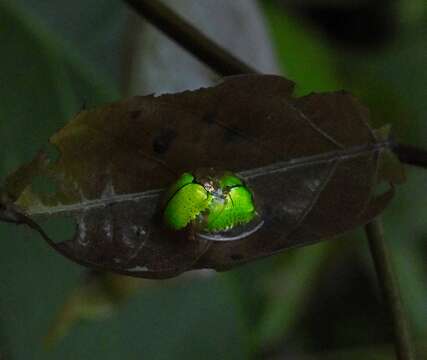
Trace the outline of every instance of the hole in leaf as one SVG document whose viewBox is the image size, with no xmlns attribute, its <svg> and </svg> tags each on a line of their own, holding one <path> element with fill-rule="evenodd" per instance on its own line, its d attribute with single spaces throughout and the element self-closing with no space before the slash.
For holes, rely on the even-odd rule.
<svg viewBox="0 0 427 360">
<path fill-rule="evenodd" d="M 76 231 L 76 223 L 74 219 L 75 218 L 62 216 L 63 217 L 53 217 L 45 218 L 39 222 L 40 224 L 51 240 L 52 239 L 56 243 L 60 243 L 60 242 L 72 239 Z"/>
<path fill-rule="evenodd" d="M 43 176 L 35 176 L 32 182 L 32 188 L 33 192 L 34 192 L 41 195 L 48 195 L 53 194 L 57 191 L 57 187 L 53 180 L 47 177 Z"/>
<path fill-rule="evenodd" d="M 250 236 L 256 232 L 264 226 L 264 222 L 258 214 L 253 220 L 246 224 L 242 225 L 235 226 L 235 227 L 226 231 L 214 233 L 198 233 L 197 236 L 204 240 L 219 241 L 230 241 L 241 240 Z"/>
</svg>

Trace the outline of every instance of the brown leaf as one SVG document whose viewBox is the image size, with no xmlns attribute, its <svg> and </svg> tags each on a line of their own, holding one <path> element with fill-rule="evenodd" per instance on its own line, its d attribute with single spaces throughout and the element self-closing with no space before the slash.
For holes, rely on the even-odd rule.
<svg viewBox="0 0 427 360">
<path fill-rule="evenodd" d="M 7 181 L 10 198 L 32 218 L 39 216 L 73 216 L 77 223 L 74 239 L 50 244 L 65 256 L 85 265 L 140 277 L 161 278 L 174 276 L 188 270 L 201 268 L 228 269 L 236 265 L 292 247 L 305 245 L 343 232 L 366 223 L 383 210 L 393 195 L 392 190 L 376 196 L 376 186 L 379 180 L 393 181 L 389 166 L 383 174 L 380 159 L 391 156 L 388 139 L 378 136 L 368 125 L 368 110 L 347 92 L 312 94 L 299 98 L 292 97 L 293 83 L 281 77 L 265 75 L 249 75 L 229 78 L 215 87 L 156 97 L 152 96 L 138 97 L 80 113 L 49 140 L 60 150 L 60 159 L 49 163 L 38 158 L 31 164 L 11 175 Z M 181 173 L 205 167 L 228 170 L 238 173 L 252 190 L 263 225 L 252 234 L 235 241 L 213 241 L 188 231 L 174 232 L 166 229 L 159 220 L 159 203 L 163 189 L 171 184 Z M 31 184 L 36 176 L 55 182 L 56 189 L 48 193 L 36 192 Z M 24 174 L 29 174 L 23 187 Z"/>
</svg>

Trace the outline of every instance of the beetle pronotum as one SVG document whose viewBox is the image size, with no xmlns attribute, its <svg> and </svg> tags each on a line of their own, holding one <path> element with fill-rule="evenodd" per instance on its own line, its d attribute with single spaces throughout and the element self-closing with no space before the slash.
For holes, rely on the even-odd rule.
<svg viewBox="0 0 427 360">
<path fill-rule="evenodd" d="M 212 233 L 220 232 L 229 230 L 239 225 L 245 224 L 251 221 L 256 216 L 256 211 L 252 192 L 244 183 L 243 181 L 231 172 L 222 172 L 220 176 L 212 175 L 213 170 L 209 168 L 210 174 L 206 176 L 196 176 L 190 173 L 183 173 L 177 181 L 166 191 L 164 199 L 163 216 L 164 221 L 167 227 L 174 230 L 181 230 L 192 224 L 197 226 L 198 231 Z"/>
</svg>

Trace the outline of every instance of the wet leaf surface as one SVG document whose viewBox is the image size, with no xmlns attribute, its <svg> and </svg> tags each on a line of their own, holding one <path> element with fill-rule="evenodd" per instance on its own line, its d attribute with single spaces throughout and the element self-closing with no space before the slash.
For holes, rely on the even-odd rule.
<svg viewBox="0 0 427 360">
<path fill-rule="evenodd" d="M 172 277 L 190 269 L 209 268 L 225 270 L 242 263 L 290 248 L 316 242 L 366 223 L 384 209 L 393 195 L 392 189 L 377 195 L 376 185 L 381 181 L 396 183 L 401 181 L 400 170 L 392 171 L 390 165 L 391 152 L 386 133 L 373 131 L 368 124 L 369 111 L 347 92 L 312 94 L 298 98 L 292 96 L 294 84 L 280 76 L 249 75 L 229 78 L 215 87 L 161 96 L 136 97 L 95 109 L 81 112 L 64 127 L 51 137 L 50 142 L 61 152 L 58 160 L 51 160 L 43 153 L 8 177 L 5 187 L 6 203 L 20 207 L 30 220 L 46 217 L 73 217 L 77 223 L 73 239 L 56 243 L 45 237 L 53 247 L 64 255 L 84 265 L 140 277 L 159 278 Z M 263 225 L 248 236 L 235 241 L 212 241 L 191 231 L 170 231 L 162 224 L 158 209 L 163 191 L 183 172 L 212 167 L 237 173 L 252 191 Z M 48 190 L 36 191 L 33 182 L 37 177 L 52 185 Z"/>
</svg>

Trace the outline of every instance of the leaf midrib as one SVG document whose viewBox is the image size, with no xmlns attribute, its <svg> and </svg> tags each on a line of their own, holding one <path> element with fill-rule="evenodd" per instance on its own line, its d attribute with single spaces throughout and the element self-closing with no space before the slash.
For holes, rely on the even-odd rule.
<svg viewBox="0 0 427 360">
<path fill-rule="evenodd" d="M 299 158 L 286 161 L 278 162 L 265 166 L 243 171 L 237 172 L 237 175 L 247 181 L 262 176 L 268 176 L 293 169 L 326 163 L 351 159 L 390 147 L 390 141 L 386 141 L 351 147 L 344 150 L 333 151 L 316 155 Z M 107 197 L 102 197 L 97 199 L 91 200 L 84 199 L 78 203 L 68 204 L 63 204 L 51 207 L 45 206 L 36 206 L 24 210 L 28 216 L 54 215 L 80 213 L 90 210 L 129 201 L 136 202 L 144 200 L 152 200 L 156 199 L 163 193 L 164 189 L 153 189 L 142 192 L 123 194 L 111 194 Z"/>
</svg>

